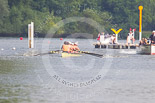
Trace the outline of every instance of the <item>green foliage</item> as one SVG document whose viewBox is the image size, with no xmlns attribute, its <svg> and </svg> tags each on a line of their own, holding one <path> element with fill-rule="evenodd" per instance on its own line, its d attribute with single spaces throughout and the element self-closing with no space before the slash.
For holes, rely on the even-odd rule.
<svg viewBox="0 0 155 103">
<path fill-rule="evenodd" d="M 5 23 L 6 25 L 5 20 L 7 17 L 8 19 L 9 12 L 9 8 L 7 0 L 0 0 L 0 31 L 2 34 L 5 30 L 4 29 L 6 28 Z"/>
<path fill-rule="evenodd" d="M 0 0 L 0 11 L 1 15 L 0 13 L 0 19 L 4 18 L 4 17 L 8 16 L 9 11 L 8 4 L 7 0 Z"/>
<path fill-rule="evenodd" d="M 152 33 L 152 31 L 145 31 L 141 32 L 143 33 L 143 38 L 149 38 Z"/>
<path fill-rule="evenodd" d="M 61 36 L 65 34 L 78 33 L 89 33 L 94 35 L 96 37 L 99 31 L 95 29 L 95 25 L 91 25 L 84 22 L 73 22 L 66 24 L 60 28 L 58 24 L 57 23 L 61 20 L 63 24 L 63 20 L 70 17 L 85 17 L 92 20 L 97 22 L 98 24 L 102 25 L 102 31 L 112 33 L 111 28 L 113 28 L 117 30 L 120 28 L 124 29 L 122 30 L 119 36 L 121 38 L 126 38 L 127 33 L 129 32 L 129 28 L 136 28 L 138 31 L 139 19 L 139 12 L 138 8 L 139 4 L 144 6 L 143 13 L 143 30 L 146 31 L 152 31 L 155 27 L 155 4 L 154 0 L 0 0 L 0 34 L 5 33 L 12 35 L 10 34 L 17 34 L 22 33 L 27 34 L 27 25 L 32 21 L 36 22 L 35 23 L 35 32 L 42 34 L 42 36 L 47 34 L 48 33 L 53 33 L 50 29 L 57 30 L 54 37 L 58 37 Z M 137 30 L 136 35 L 138 32 Z"/>
</svg>

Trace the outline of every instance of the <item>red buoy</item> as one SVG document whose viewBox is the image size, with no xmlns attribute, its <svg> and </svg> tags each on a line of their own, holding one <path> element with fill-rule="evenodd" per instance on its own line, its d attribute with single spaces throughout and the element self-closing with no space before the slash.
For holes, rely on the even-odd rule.
<svg viewBox="0 0 155 103">
<path fill-rule="evenodd" d="M 63 40 L 63 38 L 60 38 L 60 40 Z"/>
<path fill-rule="evenodd" d="M 23 40 L 23 37 L 20 37 L 20 40 Z"/>
<path fill-rule="evenodd" d="M 52 42 L 48 41 L 48 45 L 49 44 Z"/>
</svg>

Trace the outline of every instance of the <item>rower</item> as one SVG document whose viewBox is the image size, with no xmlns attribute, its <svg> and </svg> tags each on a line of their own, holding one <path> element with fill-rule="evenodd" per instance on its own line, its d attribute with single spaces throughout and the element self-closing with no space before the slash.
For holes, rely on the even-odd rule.
<svg viewBox="0 0 155 103">
<path fill-rule="evenodd" d="M 78 42 L 75 42 L 73 46 L 73 51 L 77 52 L 81 51 L 80 50 L 78 46 Z"/>
<path fill-rule="evenodd" d="M 69 42 L 65 41 L 61 49 L 62 49 L 63 52 L 71 52 L 71 46 Z"/>
<path fill-rule="evenodd" d="M 149 37 L 151 41 L 151 44 L 155 44 L 155 31 L 153 31 L 151 36 Z"/>
</svg>

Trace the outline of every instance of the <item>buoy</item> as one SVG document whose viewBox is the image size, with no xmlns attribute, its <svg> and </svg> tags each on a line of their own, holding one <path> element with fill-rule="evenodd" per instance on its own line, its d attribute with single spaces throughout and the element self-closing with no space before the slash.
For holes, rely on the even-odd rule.
<svg viewBox="0 0 155 103">
<path fill-rule="evenodd" d="M 23 37 L 20 37 L 20 40 L 23 40 Z"/>
<path fill-rule="evenodd" d="M 15 46 L 14 48 L 13 46 L 12 50 L 16 50 Z"/>
<path fill-rule="evenodd" d="M 63 38 L 60 38 L 60 40 L 63 40 Z"/>
<path fill-rule="evenodd" d="M 2 51 L 5 49 L 1 48 Z"/>
</svg>

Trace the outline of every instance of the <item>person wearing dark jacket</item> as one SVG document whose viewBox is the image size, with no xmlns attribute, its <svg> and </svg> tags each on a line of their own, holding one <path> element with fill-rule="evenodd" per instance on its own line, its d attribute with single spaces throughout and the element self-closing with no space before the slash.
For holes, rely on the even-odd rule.
<svg viewBox="0 0 155 103">
<path fill-rule="evenodd" d="M 155 44 L 155 31 L 153 31 L 151 36 L 149 37 L 151 41 L 151 44 Z"/>
</svg>

